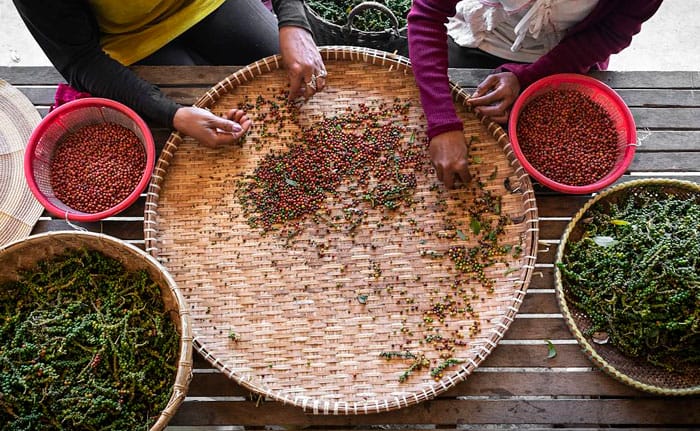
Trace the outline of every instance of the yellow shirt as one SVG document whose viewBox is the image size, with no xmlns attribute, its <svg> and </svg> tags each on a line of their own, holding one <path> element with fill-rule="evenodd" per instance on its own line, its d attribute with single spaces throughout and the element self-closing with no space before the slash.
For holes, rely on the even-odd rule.
<svg viewBox="0 0 700 431">
<path fill-rule="evenodd" d="M 88 0 L 96 18 L 102 33 L 101 44 L 104 51 L 122 64 L 128 66 L 146 57 L 161 48 L 196 24 L 222 4 L 223 0 Z"/>
</svg>

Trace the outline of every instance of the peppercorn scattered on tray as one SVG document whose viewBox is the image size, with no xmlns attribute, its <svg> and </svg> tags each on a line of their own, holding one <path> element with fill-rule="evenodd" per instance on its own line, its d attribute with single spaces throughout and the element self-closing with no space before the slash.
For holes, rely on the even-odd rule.
<svg viewBox="0 0 700 431">
<path fill-rule="evenodd" d="M 287 76 L 278 57 L 265 58 L 223 79 L 196 103 L 220 114 L 233 107 L 244 108 L 255 124 L 240 146 L 212 149 L 173 132 L 158 161 L 149 190 L 145 216 L 146 249 L 169 269 L 191 307 L 195 348 L 218 369 L 256 393 L 322 414 L 362 414 L 397 409 L 430 399 L 468 377 L 492 351 L 511 324 L 524 297 L 534 266 L 538 234 L 537 209 L 532 185 L 512 153 L 507 136 L 499 126 L 477 116 L 466 107 L 467 94 L 455 86 L 453 92 L 470 149 L 471 183 L 452 190 L 443 189 L 428 159 L 424 117 L 410 67 L 406 58 L 365 48 L 328 47 L 321 50 L 328 73 L 326 88 L 302 104 L 287 103 Z"/>
</svg>

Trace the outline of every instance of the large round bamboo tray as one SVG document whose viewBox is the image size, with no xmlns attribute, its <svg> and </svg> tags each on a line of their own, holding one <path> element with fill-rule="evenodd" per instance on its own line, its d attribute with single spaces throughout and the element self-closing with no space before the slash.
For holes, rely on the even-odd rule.
<svg viewBox="0 0 700 431">
<path fill-rule="evenodd" d="M 328 47 L 321 50 L 328 72 L 326 88 L 301 106 L 295 121 L 271 124 L 256 101 L 274 99 L 289 84 L 279 56 L 265 58 L 227 77 L 201 97 L 196 104 L 218 114 L 244 104 L 256 124 L 240 147 L 210 149 L 173 132 L 158 160 L 149 190 L 145 215 L 146 248 L 170 270 L 191 306 L 195 348 L 214 366 L 243 386 L 263 396 L 319 414 L 363 414 L 396 409 L 431 399 L 463 380 L 490 354 L 511 324 L 525 294 L 534 266 L 538 232 L 537 209 L 531 182 L 511 152 L 507 136 L 499 126 L 470 112 L 466 107 L 467 93 L 453 85 L 453 92 L 467 138 L 471 140 L 472 186 L 446 191 L 437 180 L 429 164 L 425 142 L 424 118 L 408 59 L 384 52 L 354 47 Z M 365 106 L 396 103 L 410 105 L 407 113 L 391 120 L 405 127 L 402 143 L 414 142 L 420 153 L 413 198 L 422 204 L 391 211 L 365 204 L 359 209 L 367 216 L 356 225 L 340 216 L 355 185 L 350 179 L 325 201 L 327 211 L 299 221 L 300 230 L 291 238 L 283 230 L 266 232 L 250 225 L 237 193 L 268 154 L 283 154 L 302 128 L 320 124 L 320 120 Z M 457 270 L 445 253 L 451 245 L 476 246 L 477 238 L 467 210 L 485 191 L 500 201 L 500 213 L 508 222 L 500 241 L 513 249 L 484 271 L 493 284 L 491 290 Z M 447 356 L 459 361 L 431 377 L 430 370 L 442 362 L 436 346 L 437 335 L 443 335 L 453 349 Z M 453 298 L 453 312 L 441 317 L 430 315 L 431 307 L 446 305 Z M 385 359 L 381 353 L 408 352 L 416 357 Z M 406 376 L 409 367 L 423 363 Z"/>
<path fill-rule="evenodd" d="M 695 196 L 696 201 L 700 202 L 700 185 L 692 182 L 667 179 L 642 179 L 623 183 L 605 190 L 592 198 L 581 208 L 568 225 L 561 238 L 555 261 L 555 281 L 558 304 L 569 328 L 585 354 L 596 366 L 615 379 L 637 389 L 659 395 L 691 395 L 700 393 L 700 367 L 688 365 L 674 372 L 669 372 L 648 362 L 643 358 L 635 358 L 625 355 L 610 343 L 601 344 L 594 341 L 592 336 L 585 334 L 593 324 L 587 314 L 572 304 L 567 297 L 569 288 L 564 282 L 562 274 L 557 264 L 563 262 L 570 244 L 579 240 L 585 231 L 585 225 L 583 221 L 587 216 L 587 211 L 594 205 L 609 205 L 620 201 L 623 197 L 637 193 L 641 190 L 651 187 L 658 189 L 660 199 L 667 195 L 685 196 Z"/>
<path fill-rule="evenodd" d="M 167 270 L 154 258 L 140 249 L 116 238 L 104 234 L 79 231 L 56 231 L 30 236 L 20 241 L 16 241 L 0 248 L 0 283 L 17 279 L 19 270 L 32 267 L 42 260 L 56 256 L 72 249 L 86 248 L 98 251 L 122 263 L 127 270 L 132 271 L 145 269 L 153 281 L 159 285 L 166 309 L 180 333 L 179 354 L 177 365 L 177 371 L 171 395 L 166 407 L 160 414 L 155 423 L 151 426 L 150 431 L 159 431 L 164 429 L 179 407 L 186 395 L 192 375 L 192 329 L 189 311 L 180 290 Z"/>
</svg>

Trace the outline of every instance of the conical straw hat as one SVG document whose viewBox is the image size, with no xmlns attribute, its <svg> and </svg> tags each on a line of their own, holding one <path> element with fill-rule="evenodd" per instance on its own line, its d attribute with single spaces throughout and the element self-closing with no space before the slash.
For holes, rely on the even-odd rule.
<svg viewBox="0 0 700 431">
<path fill-rule="evenodd" d="M 31 133 L 41 120 L 40 115 L 29 100 L 17 89 L 5 81 L 0 79 L 0 246 L 16 240 L 20 240 L 28 236 L 43 210 L 39 202 L 35 199 L 26 182 L 23 170 L 23 164 L 25 149 Z"/>
</svg>

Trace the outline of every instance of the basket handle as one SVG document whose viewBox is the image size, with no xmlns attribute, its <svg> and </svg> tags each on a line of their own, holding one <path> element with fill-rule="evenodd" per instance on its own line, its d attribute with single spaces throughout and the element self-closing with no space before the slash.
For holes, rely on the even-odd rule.
<svg viewBox="0 0 700 431">
<path fill-rule="evenodd" d="M 386 5 L 373 1 L 367 1 L 359 4 L 352 8 L 348 14 L 348 20 L 346 24 L 342 29 L 345 34 L 349 34 L 352 28 L 355 17 L 360 13 L 366 10 L 375 9 L 383 13 L 391 20 L 392 24 L 391 32 L 397 36 L 399 35 L 399 23 L 398 19 L 392 11 Z"/>
</svg>

